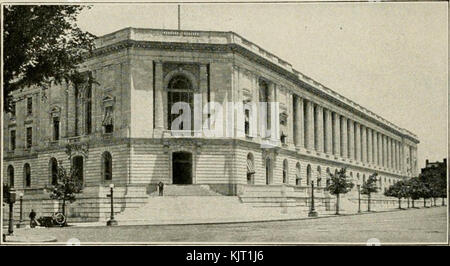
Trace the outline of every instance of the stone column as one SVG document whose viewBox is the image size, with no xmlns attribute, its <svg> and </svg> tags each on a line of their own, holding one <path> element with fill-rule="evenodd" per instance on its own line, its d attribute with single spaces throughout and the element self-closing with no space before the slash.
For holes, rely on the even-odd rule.
<svg viewBox="0 0 450 266">
<path fill-rule="evenodd" d="M 313 103 L 307 99 L 306 104 L 306 112 L 305 116 L 306 122 L 305 135 L 305 145 L 306 149 L 310 150 L 314 149 L 315 144 L 314 143 L 314 116 Z"/>
<path fill-rule="evenodd" d="M 67 95 L 68 103 L 67 110 L 68 116 L 67 127 L 67 137 L 71 137 L 75 136 L 75 106 L 76 102 L 75 95 L 75 89 L 73 85 L 71 84 L 67 84 Z"/>
<path fill-rule="evenodd" d="M 341 151 L 341 155 L 343 158 L 347 158 L 348 156 L 348 149 L 347 151 L 348 145 L 348 137 L 347 122 L 347 118 L 343 116 L 341 116 L 341 121 L 340 134 L 341 138 L 340 140 L 341 148 L 340 146 Z"/>
<path fill-rule="evenodd" d="M 399 166 L 398 157 L 398 152 L 397 141 L 395 140 L 393 141 L 394 147 L 394 152 L 395 166 L 395 170 L 398 170 L 398 164 Z"/>
<path fill-rule="evenodd" d="M 272 107 L 270 106 L 272 102 L 276 102 L 277 92 L 276 85 L 272 82 L 270 85 L 269 83 L 268 103 L 268 109 L 267 107 L 269 121 L 268 119 L 268 129 L 270 129 L 270 139 L 275 140 L 279 140 L 278 135 L 279 137 L 279 123 L 277 123 L 279 116 L 272 116 L 272 112 L 276 112 L 276 110 L 272 110 Z M 225 113 L 225 108 L 224 111 Z"/>
<path fill-rule="evenodd" d="M 394 141 L 391 137 L 390 139 L 391 155 L 391 169 L 395 169 L 395 158 L 394 145 Z"/>
<path fill-rule="evenodd" d="M 360 124 L 356 122 L 355 123 L 355 128 L 356 128 L 355 132 L 355 136 L 356 152 L 356 159 L 357 161 L 361 161 L 361 131 Z"/>
<path fill-rule="evenodd" d="M 373 159 L 374 165 L 378 165 L 378 136 L 377 132 L 372 130 L 373 138 Z"/>
<path fill-rule="evenodd" d="M 331 154 L 333 149 L 332 146 L 332 118 L 330 110 L 326 109 L 325 112 L 325 151 L 327 154 Z"/>
<path fill-rule="evenodd" d="M 386 168 L 387 168 L 387 139 L 385 135 L 381 136 L 383 137 L 383 167 Z"/>
<path fill-rule="evenodd" d="M 202 120 L 201 124 L 203 128 L 203 124 L 207 119 L 208 115 L 206 114 L 205 113 L 206 105 L 208 102 L 208 80 L 207 65 L 205 64 L 201 64 L 200 67 L 200 91 L 202 95 L 202 102 L 201 104 Z M 194 128 L 194 125 L 192 125 L 192 128 Z"/>
<path fill-rule="evenodd" d="M 304 123 L 304 112 L 303 114 L 304 109 L 303 104 L 303 100 L 301 97 L 295 96 L 294 103 L 295 101 L 294 122 L 294 127 L 295 137 L 294 139 L 296 148 L 298 149 L 304 147 L 304 134 L 303 136 L 304 131 L 303 127 Z"/>
<path fill-rule="evenodd" d="M 361 125 L 361 129 L 362 147 L 362 162 L 365 163 L 367 162 L 367 128 L 365 126 Z"/>
<path fill-rule="evenodd" d="M 391 139 L 390 137 L 386 137 L 387 141 L 387 161 L 388 159 L 387 167 L 390 169 L 392 169 L 392 158 Z"/>
<path fill-rule="evenodd" d="M 372 144 L 373 146 L 372 137 L 372 129 L 368 128 L 367 127 L 368 140 L 368 144 L 367 142 L 368 148 L 368 163 L 371 164 L 373 163 L 373 156 L 372 151 L 373 153 Z"/>
<path fill-rule="evenodd" d="M 315 119 L 315 137 L 316 149 L 318 152 L 322 152 L 324 151 L 324 147 L 323 122 L 323 107 L 322 107 L 318 105 L 316 106 Z"/>
<path fill-rule="evenodd" d="M 154 110 L 155 117 L 154 119 L 155 123 L 155 127 L 157 134 L 161 135 L 164 128 L 164 108 L 163 89 L 164 91 L 163 84 L 163 75 L 162 62 L 158 60 L 155 64 L 155 78 L 154 76 L 155 82 L 155 112 Z"/>
<path fill-rule="evenodd" d="M 336 113 L 334 111 L 332 115 L 333 119 L 333 154 L 337 156 L 340 156 L 340 115 Z"/>
<path fill-rule="evenodd" d="M 377 139 L 378 145 L 378 166 L 383 166 L 383 144 L 382 146 L 383 142 L 382 135 L 381 133 L 377 133 L 377 135 L 378 141 Z"/>
<path fill-rule="evenodd" d="M 353 160 L 355 159 L 355 143 L 354 128 L 354 124 L 352 120 L 348 119 L 348 144 L 349 158 Z"/>
</svg>

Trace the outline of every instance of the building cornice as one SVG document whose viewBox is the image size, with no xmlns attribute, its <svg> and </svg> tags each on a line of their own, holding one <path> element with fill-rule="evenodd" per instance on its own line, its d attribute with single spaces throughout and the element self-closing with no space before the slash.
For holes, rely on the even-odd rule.
<svg viewBox="0 0 450 266">
<path fill-rule="evenodd" d="M 238 34 L 231 32 L 191 31 L 162 30 L 150 29 L 141 29 L 127 28 L 98 38 L 101 46 L 92 53 L 93 57 L 101 56 L 130 48 L 160 50 L 202 52 L 219 53 L 238 53 L 251 61 L 263 66 L 284 77 L 298 86 L 333 103 L 338 106 L 347 110 L 389 131 L 406 138 L 417 144 L 419 141 L 416 135 L 405 129 L 399 127 L 343 96 L 330 89 L 292 68 L 290 64 L 238 35 Z M 221 38 L 224 39 L 216 42 L 188 42 L 191 38 L 203 36 Z M 160 36 L 159 41 L 143 40 L 150 37 L 143 37 L 144 32 L 151 32 L 155 36 Z M 173 37 L 177 37 L 176 41 L 161 41 L 163 36 Z M 183 37 L 189 38 L 183 41 Z"/>
</svg>

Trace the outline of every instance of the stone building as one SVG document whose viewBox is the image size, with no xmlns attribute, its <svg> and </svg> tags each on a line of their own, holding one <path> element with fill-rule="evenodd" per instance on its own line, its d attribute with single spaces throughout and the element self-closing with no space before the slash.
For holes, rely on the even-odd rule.
<svg viewBox="0 0 450 266">
<path fill-rule="evenodd" d="M 187 31 L 127 28 L 96 38 L 96 51 L 80 68 L 95 82 L 83 84 L 54 84 L 48 88 L 34 87 L 14 92 L 14 111 L 4 115 L 3 179 L 24 193 L 24 198 L 29 200 L 29 206 L 40 207 L 42 212 L 52 212 L 58 204 L 48 200 L 42 188 L 55 182 L 55 172 L 59 163 L 79 170 L 84 189 L 69 211 L 73 217 L 88 217 L 92 220 L 98 219 L 109 207 L 106 195 L 110 182 L 115 184 L 119 211 L 127 207 L 141 204 L 159 181 L 169 184 L 203 184 L 224 195 L 241 195 L 247 187 L 284 184 L 288 187 L 307 187 L 313 180 L 319 189 L 324 187 L 329 174 L 344 166 L 355 182 L 362 183 L 371 173 L 378 172 L 381 187 L 387 187 L 397 180 L 417 175 L 417 135 L 399 127 L 297 71 L 287 62 L 233 32 Z M 180 137 L 169 129 L 175 116 L 169 113 L 174 102 L 183 101 L 193 106 L 194 94 L 200 94 L 202 102 L 217 102 L 224 105 L 223 136 L 205 136 L 204 132 L 193 131 Z M 247 110 L 227 109 L 227 102 L 241 103 L 278 102 L 279 115 L 273 116 L 257 112 L 256 119 L 251 119 Z M 274 134 L 268 138 L 258 125 L 265 120 Z M 194 108 L 193 112 L 206 120 L 210 115 Z M 231 112 L 234 119 L 227 119 L 226 114 Z M 216 122 L 214 129 L 221 128 Z"/>
</svg>

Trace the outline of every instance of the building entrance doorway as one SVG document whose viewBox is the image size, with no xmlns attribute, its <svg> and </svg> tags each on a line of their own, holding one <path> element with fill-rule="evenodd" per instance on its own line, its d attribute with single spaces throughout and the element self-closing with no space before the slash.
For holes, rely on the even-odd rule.
<svg viewBox="0 0 450 266">
<path fill-rule="evenodd" d="M 72 166 L 75 172 L 76 179 L 79 184 L 83 185 L 84 183 L 84 166 L 83 157 L 81 156 L 77 156 L 73 157 L 73 166 Z"/>
<path fill-rule="evenodd" d="M 192 176 L 192 154 L 188 152 L 176 152 L 172 154 L 172 168 L 173 184 L 191 184 L 193 183 Z"/>
</svg>

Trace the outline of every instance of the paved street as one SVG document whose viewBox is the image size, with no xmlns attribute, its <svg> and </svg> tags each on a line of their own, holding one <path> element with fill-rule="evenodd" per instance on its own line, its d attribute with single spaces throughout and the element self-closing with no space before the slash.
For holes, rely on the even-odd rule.
<svg viewBox="0 0 450 266">
<path fill-rule="evenodd" d="M 441 243 L 447 241 L 447 222 L 446 207 L 434 207 L 382 213 L 376 213 L 352 216 L 346 216 L 294 221 L 207 225 L 139 226 L 99 227 L 40 228 L 34 229 L 16 229 L 17 235 L 29 236 L 50 235 L 56 237 L 59 242 L 65 242 L 74 238 L 79 239 L 81 243 L 106 242 L 233 242 L 260 243 L 274 242 L 285 243 L 325 243 L 348 242 L 366 243 L 368 239 L 375 238 L 379 239 L 381 243 Z"/>
</svg>

